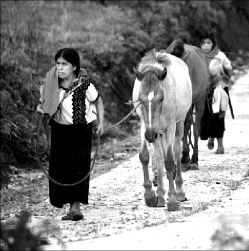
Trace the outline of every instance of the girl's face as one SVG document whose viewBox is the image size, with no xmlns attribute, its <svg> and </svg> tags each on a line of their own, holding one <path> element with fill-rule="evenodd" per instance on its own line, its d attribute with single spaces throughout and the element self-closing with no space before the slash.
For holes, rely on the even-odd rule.
<svg viewBox="0 0 249 251">
<path fill-rule="evenodd" d="M 203 39 L 201 43 L 201 49 L 206 52 L 210 52 L 211 51 L 213 47 L 213 43 L 211 39 Z"/>
<path fill-rule="evenodd" d="M 76 68 L 76 66 L 74 66 L 69 62 L 63 58 L 61 57 L 57 59 L 56 64 L 57 73 L 59 78 L 63 79 L 67 79 L 72 77 L 74 73 L 74 71 Z"/>
</svg>

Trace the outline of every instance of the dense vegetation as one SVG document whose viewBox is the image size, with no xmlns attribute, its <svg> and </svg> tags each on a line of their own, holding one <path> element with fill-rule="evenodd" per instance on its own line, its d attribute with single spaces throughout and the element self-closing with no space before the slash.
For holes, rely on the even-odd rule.
<svg viewBox="0 0 249 251">
<path fill-rule="evenodd" d="M 1 84 L 0 88 L 1 108 L 1 154 L 0 159 L 2 170 L 7 170 L 11 165 L 20 166 L 27 166 L 35 161 L 34 144 L 36 116 L 35 111 L 38 100 L 38 91 L 41 81 L 53 63 L 53 54 L 62 47 L 75 47 L 80 53 L 83 66 L 89 70 L 93 81 L 103 97 L 106 113 L 105 112 L 106 125 L 116 122 L 131 109 L 125 103 L 130 100 L 134 78 L 133 69 L 145 52 L 152 48 L 165 49 L 173 39 L 181 37 L 188 43 L 198 44 L 198 35 L 200 30 L 205 29 L 212 30 L 216 35 L 221 49 L 227 52 L 233 52 L 248 53 L 249 49 L 248 39 L 249 35 L 249 4 L 245 1 L 232 0 L 228 1 L 128 1 L 119 1 L 97 0 L 95 1 L 1 1 L 1 65 L 0 74 Z M 132 129 L 132 125 L 129 121 L 124 124 L 128 130 Z M 112 133 L 106 131 L 106 137 Z"/>
</svg>

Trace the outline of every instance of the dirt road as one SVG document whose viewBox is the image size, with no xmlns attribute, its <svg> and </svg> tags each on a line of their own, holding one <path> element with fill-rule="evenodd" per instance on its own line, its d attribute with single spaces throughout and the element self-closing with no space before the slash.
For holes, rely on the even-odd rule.
<svg viewBox="0 0 249 251">
<path fill-rule="evenodd" d="M 49 236 L 52 245 L 44 246 L 44 250 L 132 250 L 162 250 L 201 249 L 205 250 L 216 249 L 242 249 L 249 245 L 249 178 L 246 174 L 249 168 L 249 70 L 245 75 L 238 79 L 230 93 L 234 109 L 235 119 L 231 119 L 230 111 L 227 112 L 225 138 L 224 137 L 225 155 L 215 155 L 215 149 L 211 151 L 207 149 L 207 141 L 200 141 L 199 151 L 200 149 L 199 162 L 200 170 L 196 171 L 191 170 L 183 173 L 184 183 L 184 188 L 188 201 L 181 204 L 180 210 L 175 212 L 168 212 L 166 208 L 149 208 L 145 205 L 143 197 L 144 189 L 142 185 L 143 181 L 142 169 L 137 154 L 132 158 L 124 162 L 116 168 L 92 180 L 90 190 L 90 203 L 84 210 L 85 220 L 78 222 L 64 222 L 60 220 L 66 209 L 57 211 L 58 215 L 54 220 Z M 64 244 L 58 244 L 56 238 L 59 231 Z M 168 182 L 165 176 L 165 185 Z"/>
</svg>

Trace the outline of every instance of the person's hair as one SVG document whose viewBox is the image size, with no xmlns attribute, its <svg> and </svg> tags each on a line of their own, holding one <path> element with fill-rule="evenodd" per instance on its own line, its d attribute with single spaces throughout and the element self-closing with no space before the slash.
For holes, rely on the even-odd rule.
<svg viewBox="0 0 249 251">
<path fill-rule="evenodd" d="M 213 33 L 208 31 L 204 31 L 200 33 L 199 40 L 200 45 L 204 39 L 210 39 L 212 41 L 213 45 L 212 50 L 216 45 L 216 41 L 215 37 Z"/>
<path fill-rule="evenodd" d="M 55 62 L 61 57 L 70 63 L 77 68 L 75 70 L 74 72 L 76 76 L 78 76 L 80 69 L 80 57 L 78 53 L 75 49 L 71 48 L 63 48 L 59 50 L 58 50 L 56 54 L 55 55 Z"/>
</svg>

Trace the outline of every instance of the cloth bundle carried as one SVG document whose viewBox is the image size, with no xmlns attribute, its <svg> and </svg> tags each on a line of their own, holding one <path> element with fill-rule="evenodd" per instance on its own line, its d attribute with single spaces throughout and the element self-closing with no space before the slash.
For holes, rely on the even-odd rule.
<svg viewBox="0 0 249 251">
<path fill-rule="evenodd" d="M 58 76 L 56 71 L 56 67 L 55 66 L 51 68 L 51 69 L 46 75 L 46 77 L 44 83 L 40 88 L 40 103 L 37 108 L 37 111 L 42 113 L 44 114 L 48 114 L 51 116 L 55 113 L 59 104 L 59 93 Z"/>
</svg>

